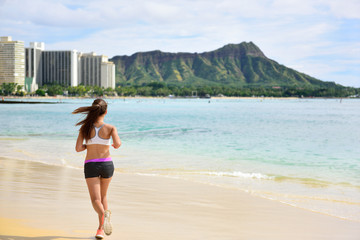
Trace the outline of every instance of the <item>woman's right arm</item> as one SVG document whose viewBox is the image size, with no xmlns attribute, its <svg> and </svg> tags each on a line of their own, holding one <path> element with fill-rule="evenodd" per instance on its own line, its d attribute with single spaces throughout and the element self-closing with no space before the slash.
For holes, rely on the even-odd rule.
<svg viewBox="0 0 360 240">
<path fill-rule="evenodd" d="M 81 132 L 79 130 L 79 133 L 76 144 L 75 148 L 76 152 L 80 152 L 86 150 L 86 145 L 83 144 L 84 138 Z"/>
<path fill-rule="evenodd" d="M 113 126 L 111 134 L 113 141 L 113 142 L 112 146 L 116 149 L 118 149 L 121 145 L 121 141 L 119 136 L 118 135 L 118 134 L 117 130 L 115 126 Z"/>
</svg>

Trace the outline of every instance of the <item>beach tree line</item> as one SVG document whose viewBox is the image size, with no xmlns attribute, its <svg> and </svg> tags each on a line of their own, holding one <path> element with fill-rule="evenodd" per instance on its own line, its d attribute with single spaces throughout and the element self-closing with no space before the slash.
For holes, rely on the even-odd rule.
<svg viewBox="0 0 360 240">
<path fill-rule="evenodd" d="M 88 96 L 92 97 L 95 96 L 142 96 L 163 97 L 171 95 L 180 97 L 195 96 L 199 97 L 214 96 L 250 97 L 254 96 L 273 97 L 339 97 L 360 96 L 360 88 L 342 87 L 314 88 L 307 88 L 295 87 L 291 88 L 287 87 L 272 87 L 250 86 L 241 87 L 221 86 L 185 86 L 171 85 L 161 82 L 152 82 L 147 84 L 137 85 L 118 85 L 115 89 L 96 86 L 88 86 L 80 85 L 75 87 L 71 87 L 59 85 L 43 85 L 33 93 L 27 93 L 28 95 L 49 96 L 63 95 L 68 96 L 77 96 L 81 97 Z M 22 91 L 23 87 L 14 83 L 3 83 L 0 87 L 0 93 L 3 95 L 11 95 L 24 96 L 26 92 Z"/>
<path fill-rule="evenodd" d="M 264 87 L 256 86 L 240 87 L 218 86 L 183 86 L 171 85 L 161 82 L 152 82 L 147 84 L 137 85 L 118 85 L 115 89 L 96 86 L 87 86 L 81 85 L 74 87 L 63 87 L 59 85 L 46 85 L 37 90 L 36 94 L 43 96 L 47 93 L 49 96 L 62 95 L 65 93 L 69 96 L 122 96 L 131 97 L 138 96 L 161 97 L 165 97 L 171 95 L 181 97 L 195 96 L 199 97 L 214 96 L 250 97 L 254 96 L 273 97 L 346 97 L 360 95 L 360 88 L 345 88 L 347 87 L 337 88 L 332 87 L 326 88 L 304 88 L 296 87 L 292 88 L 286 87 Z"/>
<path fill-rule="evenodd" d="M 0 86 L 0 95 L 7 96 L 9 95 L 24 96 L 26 95 L 25 91 L 23 90 L 23 86 L 16 83 L 2 83 Z"/>
</svg>

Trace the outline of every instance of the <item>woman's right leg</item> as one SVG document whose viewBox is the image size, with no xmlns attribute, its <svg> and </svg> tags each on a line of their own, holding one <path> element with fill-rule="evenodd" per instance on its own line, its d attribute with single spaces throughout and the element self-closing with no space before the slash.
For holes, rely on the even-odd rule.
<svg viewBox="0 0 360 240">
<path fill-rule="evenodd" d="M 91 178 L 86 178 L 86 180 L 90 196 L 91 200 L 94 210 L 98 213 L 99 219 L 99 229 L 101 229 L 103 224 L 102 220 L 104 213 L 104 207 L 102 203 L 101 192 L 101 182 L 99 177 L 95 177 Z"/>
</svg>

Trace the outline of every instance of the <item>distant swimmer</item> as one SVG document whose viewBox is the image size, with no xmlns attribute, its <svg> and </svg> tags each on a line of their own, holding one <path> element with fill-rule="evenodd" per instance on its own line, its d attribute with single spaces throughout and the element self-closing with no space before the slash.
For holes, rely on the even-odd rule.
<svg viewBox="0 0 360 240">
<path fill-rule="evenodd" d="M 121 141 L 118 135 L 116 127 L 109 124 L 104 124 L 104 118 L 107 113 L 107 103 L 102 99 L 95 99 L 91 106 L 78 108 L 71 113 L 76 114 L 80 113 L 87 114 L 85 118 L 76 124 L 81 126 L 79 132 L 75 148 L 77 152 L 87 150 L 84 166 L 84 172 L 86 181 L 90 195 L 91 200 L 94 210 L 98 213 L 99 225 L 95 237 L 98 239 L 104 239 L 104 233 L 109 236 L 112 232 L 112 225 L 110 219 L 111 212 L 108 208 L 107 197 L 107 191 L 114 172 L 114 166 L 109 151 L 110 145 L 117 149 L 121 146 Z M 112 138 L 113 144 L 110 143 Z"/>
</svg>

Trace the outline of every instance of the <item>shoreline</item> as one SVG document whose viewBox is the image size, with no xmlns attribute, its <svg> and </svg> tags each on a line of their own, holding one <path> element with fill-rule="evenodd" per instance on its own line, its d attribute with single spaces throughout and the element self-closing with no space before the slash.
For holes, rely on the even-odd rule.
<svg viewBox="0 0 360 240">
<path fill-rule="evenodd" d="M 308 239 L 358 239 L 360 235 L 360 223 L 310 211 L 254 196 L 248 193 L 179 179 L 166 178 L 159 176 L 145 176 L 116 172 L 109 189 L 109 204 L 113 213 L 112 217 L 114 229 L 113 234 L 105 239 L 148 239 L 152 240 L 173 239 L 185 240 L 192 239 Z M 93 239 L 94 230 L 97 224 L 97 220 L 91 205 L 83 175 L 82 170 L 27 161 L 10 159 L 0 159 L 0 187 L 2 191 L 0 198 L 0 238 L 27 239 L 23 237 L 38 237 L 45 240 L 56 239 Z"/>
</svg>

